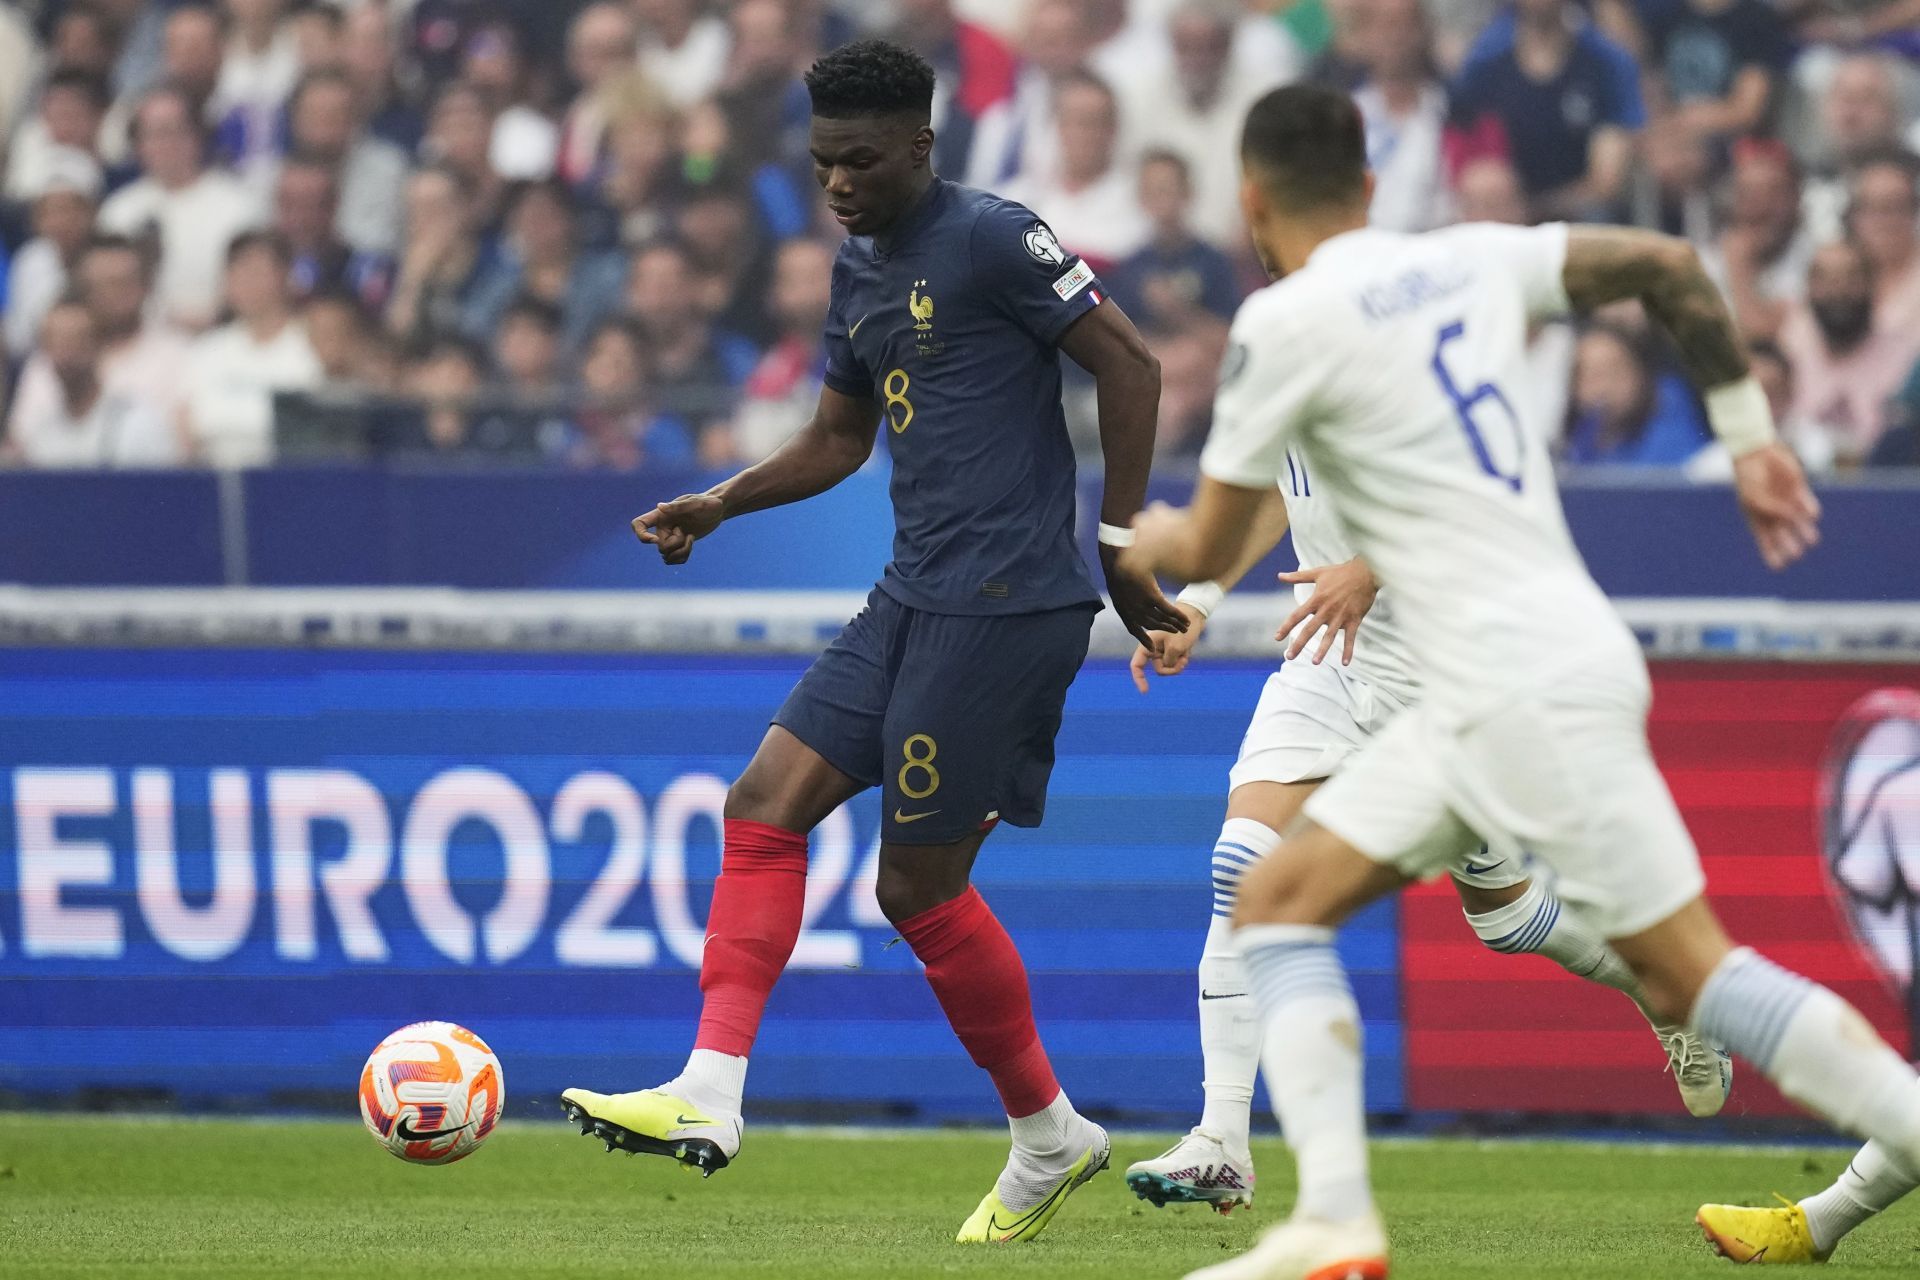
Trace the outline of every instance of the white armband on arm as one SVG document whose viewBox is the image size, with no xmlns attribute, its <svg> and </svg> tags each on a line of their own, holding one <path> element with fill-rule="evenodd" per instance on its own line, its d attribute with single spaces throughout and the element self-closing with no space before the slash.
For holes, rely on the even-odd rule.
<svg viewBox="0 0 1920 1280">
<path fill-rule="evenodd" d="M 1176 605 L 1186 605 L 1197 611 L 1203 619 L 1210 618 L 1224 599 L 1226 590 L 1213 580 L 1186 585 L 1175 598 Z"/>
<path fill-rule="evenodd" d="M 1709 423 L 1715 435 L 1733 457 L 1737 458 L 1773 443 L 1777 437 L 1772 412 L 1764 391 L 1756 379 L 1750 375 L 1708 390 L 1703 397 Z"/>
</svg>

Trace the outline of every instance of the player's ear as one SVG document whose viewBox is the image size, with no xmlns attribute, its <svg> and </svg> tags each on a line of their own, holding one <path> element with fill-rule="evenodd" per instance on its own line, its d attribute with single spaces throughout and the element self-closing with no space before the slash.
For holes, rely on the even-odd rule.
<svg viewBox="0 0 1920 1280">
<path fill-rule="evenodd" d="M 1267 196 L 1259 181 L 1250 173 L 1243 172 L 1240 190 L 1240 199 L 1244 222 L 1250 230 L 1259 226 L 1264 219 L 1267 209 Z"/>
<path fill-rule="evenodd" d="M 1370 209 L 1372 205 L 1377 183 L 1376 174 L 1369 168 L 1363 172 L 1363 202 L 1366 208 Z"/>
<path fill-rule="evenodd" d="M 917 129 L 911 144 L 911 155 L 914 167 L 919 168 L 926 165 L 935 141 L 935 133 L 929 124 Z"/>
</svg>

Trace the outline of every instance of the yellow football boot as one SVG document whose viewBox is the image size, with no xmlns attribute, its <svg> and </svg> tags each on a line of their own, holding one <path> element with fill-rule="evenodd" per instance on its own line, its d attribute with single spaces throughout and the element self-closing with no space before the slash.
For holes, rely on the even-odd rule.
<svg viewBox="0 0 1920 1280">
<path fill-rule="evenodd" d="M 1774 1264 L 1823 1264 L 1829 1255 L 1817 1252 L 1804 1209 L 1780 1196 L 1782 1203 L 1777 1207 L 1753 1207 L 1718 1204 L 1703 1205 L 1696 1214 L 1696 1222 L 1719 1254 L 1737 1263 Z"/>
<path fill-rule="evenodd" d="M 1110 1142 L 1104 1130 L 1090 1122 L 1085 1124 L 1095 1137 L 1086 1150 L 1039 1202 L 1017 1213 L 1008 1209 L 1001 1201 L 997 1186 L 986 1196 L 956 1235 L 956 1243 L 1003 1243 L 1030 1240 L 1041 1234 L 1070 1194 L 1107 1167 L 1110 1153 Z"/>
<path fill-rule="evenodd" d="M 707 1176 L 728 1165 L 739 1152 L 744 1129 L 738 1116 L 709 1116 L 686 1100 L 659 1089 L 608 1095 L 581 1089 L 567 1089 L 561 1096 L 562 1109 L 583 1135 L 600 1137 L 609 1152 L 619 1148 L 631 1154 L 664 1155 Z"/>
</svg>

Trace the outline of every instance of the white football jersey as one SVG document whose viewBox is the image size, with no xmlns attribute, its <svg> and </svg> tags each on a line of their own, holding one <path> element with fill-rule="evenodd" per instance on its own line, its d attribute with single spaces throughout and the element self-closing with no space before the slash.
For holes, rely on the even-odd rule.
<svg viewBox="0 0 1920 1280">
<path fill-rule="evenodd" d="M 1632 638 L 1586 570 L 1567 529 L 1543 432 L 1518 417 L 1529 322 L 1569 309 L 1562 278 L 1568 229 L 1468 224 L 1419 235 L 1360 229 L 1322 243 L 1302 269 L 1251 296 L 1237 313 L 1201 471 L 1216 481 L 1247 488 L 1288 487 L 1289 452 L 1330 504 L 1353 549 L 1367 558 L 1399 616 L 1426 704 L 1451 721 L 1469 720 L 1605 648 L 1638 654 Z"/>
<path fill-rule="evenodd" d="M 1326 496 L 1316 493 L 1313 469 L 1296 448 L 1286 452 L 1286 470 L 1278 482 L 1286 507 L 1294 552 L 1301 568 L 1321 567 L 1350 561 L 1356 554 Z M 1370 684 L 1382 687 L 1401 701 L 1410 703 L 1420 698 L 1419 684 L 1394 605 L 1392 591 L 1381 591 L 1357 632 L 1354 661 L 1346 670 Z M 1303 603 L 1312 596 L 1315 585 L 1307 583 L 1294 586 L 1295 601 Z M 1340 641 L 1326 662 L 1338 662 Z"/>
</svg>

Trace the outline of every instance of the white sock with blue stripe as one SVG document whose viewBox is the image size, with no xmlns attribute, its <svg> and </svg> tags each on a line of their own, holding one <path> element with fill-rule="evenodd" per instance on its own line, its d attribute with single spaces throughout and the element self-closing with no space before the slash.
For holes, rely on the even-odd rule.
<svg viewBox="0 0 1920 1280">
<path fill-rule="evenodd" d="M 1468 923 L 1487 948 L 1505 954 L 1537 953 L 1550 959 L 1575 976 L 1621 991 L 1647 1012 L 1642 987 L 1625 963 L 1596 930 L 1547 891 L 1538 878 L 1533 880 L 1523 895 L 1510 904 L 1482 914 L 1465 913 Z"/>
<path fill-rule="evenodd" d="M 1830 1253 L 1844 1236 L 1869 1219 L 1888 1208 L 1920 1184 L 1916 1177 L 1893 1162 L 1882 1145 L 1870 1141 L 1855 1155 L 1839 1179 L 1826 1190 L 1798 1202 L 1805 1213 L 1816 1250 L 1822 1254 Z"/>
<path fill-rule="evenodd" d="M 1853 1007 L 1830 991 L 1763 958 L 1748 948 L 1737 948 L 1726 956 L 1704 983 L 1689 1020 L 1696 1031 L 1746 1059 L 1788 1097 L 1842 1129 L 1878 1141 L 1892 1160 L 1920 1172 L 1920 1082 L 1911 1066 L 1882 1039 Z"/>
<path fill-rule="evenodd" d="M 1254 925 L 1238 929 L 1234 936 L 1248 973 L 1251 993 L 1264 1021 L 1263 1069 L 1283 1131 L 1296 1157 L 1299 1187 L 1294 1215 L 1332 1221 L 1349 1221 L 1372 1213 L 1373 1204 L 1368 1176 L 1360 1015 L 1330 928 L 1296 925 Z"/>
<path fill-rule="evenodd" d="M 1231 915 L 1241 879 L 1250 867 L 1278 847 L 1282 837 L 1270 827 L 1251 819 L 1230 818 L 1224 823 L 1212 854 L 1213 911 L 1199 968 L 1199 1018 L 1203 1059 L 1205 1106 L 1199 1127 L 1221 1139 L 1232 1152 L 1245 1154 L 1249 1145 L 1251 1105 L 1259 1066 L 1262 1026 L 1249 993 L 1245 966 L 1232 938 Z"/>
</svg>

